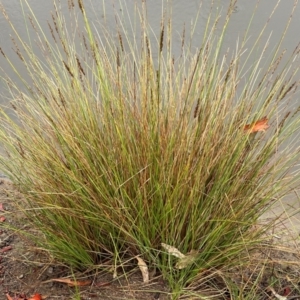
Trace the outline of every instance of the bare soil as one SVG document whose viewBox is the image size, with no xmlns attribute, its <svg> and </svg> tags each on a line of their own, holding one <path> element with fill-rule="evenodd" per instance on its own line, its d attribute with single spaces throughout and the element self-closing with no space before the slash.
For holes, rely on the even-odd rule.
<svg viewBox="0 0 300 300">
<path fill-rule="evenodd" d="M 15 229 L 26 232 L 34 233 L 34 229 L 30 228 L 28 221 L 16 208 L 16 203 L 22 204 L 23 198 L 13 187 L 12 183 L 8 179 L 0 178 L 0 299 L 27 300 L 50 299 L 58 299 L 62 300 L 77 299 L 85 300 L 92 299 L 153 299 L 160 300 L 171 299 L 168 287 L 160 276 L 154 276 L 150 283 L 144 284 L 139 269 L 134 269 L 125 274 L 120 274 L 115 280 L 112 273 L 96 271 L 72 274 L 69 268 L 53 260 L 50 255 L 27 240 L 24 234 L 20 234 Z M 292 239 L 293 243 L 287 242 L 290 235 L 283 224 L 283 228 L 278 228 L 269 234 L 270 243 L 276 239 L 283 246 L 281 250 L 272 246 L 269 251 L 257 251 L 258 261 L 268 261 L 262 275 L 261 269 L 248 269 L 244 267 L 242 271 L 237 269 L 232 271 L 232 282 L 240 281 L 240 285 L 245 287 L 245 290 L 249 289 L 249 285 L 258 285 L 258 299 L 278 299 L 283 300 L 300 299 L 300 260 L 297 237 Z M 54 281 L 56 279 L 66 279 L 89 283 L 85 286 L 70 286 L 66 283 Z M 235 299 L 223 283 L 223 290 L 220 294 L 220 299 Z M 270 278 L 275 278 L 275 284 L 276 290 L 269 290 Z M 39 293 L 43 298 L 30 298 Z M 198 299 L 188 297 L 184 299 Z"/>
</svg>

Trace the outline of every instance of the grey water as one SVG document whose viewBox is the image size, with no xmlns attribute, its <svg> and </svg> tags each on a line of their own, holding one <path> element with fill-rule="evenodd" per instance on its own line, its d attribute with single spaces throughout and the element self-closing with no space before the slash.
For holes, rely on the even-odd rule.
<svg viewBox="0 0 300 300">
<path fill-rule="evenodd" d="M 193 37 L 193 43 L 195 47 L 199 47 L 205 26 L 211 10 L 225 15 L 231 0 L 191 0 L 187 1 L 181 0 L 148 0 L 146 3 L 148 20 L 153 30 L 154 34 L 159 32 L 162 16 L 166 14 L 172 14 L 172 24 L 175 41 L 174 54 L 179 53 L 181 40 L 180 36 L 185 26 L 188 36 L 190 27 L 195 26 L 195 31 Z M 130 27 L 134 18 L 135 6 L 141 7 L 142 0 L 128 0 L 124 1 L 114 0 L 84 0 L 84 4 L 89 18 L 97 24 L 104 23 L 107 28 L 115 28 L 115 14 L 126 15 L 125 22 L 125 26 Z M 235 48 L 238 40 L 243 35 L 247 28 L 258 1 L 240 0 L 236 3 L 225 40 L 225 47 Z M 275 46 L 282 34 L 286 24 L 290 16 L 294 1 L 281 1 L 264 34 L 263 40 L 267 40 L 271 34 L 270 45 L 270 49 Z M 20 36 L 26 40 L 27 30 L 24 24 L 24 15 L 26 19 L 29 12 L 24 0 L 0 0 Z M 249 34 L 249 42 L 254 41 L 267 21 L 277 1 L 260 0 L 253 19 Z M 30 0 L 29 3 L 32 10 L 45 32 L 49 34 L 49 30 L 47 25 L 47 21 L 51 21 L 51 14 L 54 10 L 53 5 L 53 0 Z M 282 47 L 291 52 L 300 41 L 299 31 L 300 9 L 300 4 L 296 8 L 288 31 L 285 37 Z M 11 37 L 14 33 L 1 13 L 0 15 L 0 43 L 1 47 L 5 53 L 12 53 L 13 45 L 11 41 Z M 68 22 L 69 13 L 67 0 L 61 0 L 61 10 Z M 10 74 L 9 69 L 3 57 L 0 57 L 0 67 Z M 12 58 L 17 58 L 12 55 Z M 6 101 L 2 99 L 1 102 Z"/>
<path fill-rule="evenodd" d="M 253 15 L 247 42 L 250 48 L 266 23 L 269 22 L 261 40 L 269 43 L 269 49 L 274 49 L 281 37 L 289 20 L 294 3 L 292 0 L 281 0 L 273 16 L 269 21 L 270 15 L 278 1 L 260 0 L 258 5 L 256 0 L 239 0 L 236 4 L 224 42 L 224 49 L 235 49 L 248 28 L 249 23 Z M 200 47 L 204 29 L 211 11 L 225 16 L 231 0 L 146 0 L 146 7 L 148 20 L 153 31 L 153 39 L 159 31 L 161 20 L 164 15 L 172 15 L 173 38 L 175 42 L 173 50 L 175 57 L 181 53 L 181 35 L 185 27 L 187 37 L 190 33 L 190 29 L 194 28 L 192 45 L 195 49 Z M 116 27 L 115 14 L 119 14 L 124 17 L 125 22 L 124 27 L 129 29 L 138 22 L 134 15 L 137 7 L 141 7 L 142 0 L 83 0 L 89 19 L 95 22 L 95 26 L 103 24 L 108 30 Z M 25 41 L 29 41 L 28 34 L 24 19 L 30 12 L 24 0 L 0 0 L 16 30 Z M 21 75 L 26 77 L 26 73 L 13 50 L 14 46 L 10 37 L 16 35 L 0 12 L 0 47 L 17 66 Z M 51 22 L 51 14 L 54 10 L 53 0 L 30 0 L 29 3 L 43 30 L 50 36 L 47 20 Z M 299 27 L 300 17 L 300 5 L 297 5 L 289 27 L 281 46 L 281 50 L 286 49 L 287 53 L 291 53 L 300 41 Z M 16 82 L 21 80 L 13 73 L 5 58 L 0 53 L 0 78 L 6 74 Z M 0 80 L 0 105 L 7 107 L 10 97 L 5 88 L 4 82 Z M 72 22 L 69 18 L 68 0 L 61 0 L 60 8 L 68 23 L 72 26 Z M 294 102 L 300 104 L 298 93 Z M 220 34 L 222 28 L 218 28 Z M 300 144 L 299 140 L 294 143 Z"/>
<path fill-rule="evenodd" d="M 181 37 L 184 27 L 187 37 L 194 26 L 193 45 L 195 49 L 200 47 L 204 29 L 211 11 L 225 15 L 231 0 L 225 0 L 148 0 L 146 4 L 148 20 L 153 31 L 153 39 L 159 33 L 162 16 L 171 15 L 174 45 L 173 50 L 175 58 L 180 53 Z M 247 29 L 254 10 L 256 9 L 248 36 L 249 49 L 266 23 L 277 1 L 260 0 L 257 7 L 257 1 L 240 0 L 236 3 L 224 43 L 224 49 L 230 48 L 234 50 Z M 96 26 L 105 24 L 107 29 L 116 27 L 115 14 L 122 15 L 126 29 L 133 34 L 129 27 L 140 25 L 132 23 L 138 22 L 135 17 L 136 7 L 141 8 L 142 0 L 83 0 L 89 18 Z M 291 13 L 294 2 L 293 0 L 280 2 L 263 35 L 262 42 L 269 40 L 269 49 L 274 48 L 280 39 Z M 29 41 L 28 32 L 24 20 L 30 12 L 24 0 L 0 0 L 16 30 L 25 41 Z M 14 46 L 10 38 L 15 34 L 1 13 L 0 16 L 0 47 L 19 68 L 21 75 L 26 77 L 26 73 L 13 50 Z M 51 40 L 47 21 L 51 21 L 51 14 L 54 10 L 53 0 L 30 0 L 29 3 L 31 8 L 42 28 Z M 291 53 L 300 41 L 299 31 L 300 5 L 297 5 L 289 28 L 281 47 Z M 5 72 L 18 83 L 18 77 L 14 75 L 5 58 L 0 54 L 0 78 Z M 71 24 L 68 5 L 71 1 L 61 0 L 60 9 L 65 17 L 67 22 Z M 4 83 L 0 80 L 0 105 L 6 105 L 10 96 L 6 93 Z"/>
</svg>

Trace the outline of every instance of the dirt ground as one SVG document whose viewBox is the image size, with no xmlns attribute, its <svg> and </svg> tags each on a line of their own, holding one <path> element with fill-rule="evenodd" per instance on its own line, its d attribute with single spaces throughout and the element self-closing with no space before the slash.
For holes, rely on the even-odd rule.
<svg viewBox="0 0 300 300">
<path fill-rule="evenodd" d="M 26 219 L 17 212 L 15 206 L 11 201 L 12 197 L 18 202 L 23 201 L 21 195 L 16 192 L 8 179 L 0 178 L 0 299 L 26 300 L 55 299 L 65 300 L 76 299 L 84 300 L 97 299 L 154 299 L 158 300 L 170 299 L 168 287 L 160 276 L 154 277 L 148 284 L 144 284 L 140 272 L 136 270 L 128 273 L 124 276 L 118 276 L 115 280 L 111 273 L 90 272 L 71 274 L 67 267 L 54 261 L 47 253 L 31 244 L 25 237 L 10 229 L 9 226 L 33 233 L 33 229 L 26 223 Z M 278 299 L 283 300 L 300 299 L 300 271 L 300 260 L 297 237 L 300 226 L 295 226 L 292 233 L 287 230 L 287 224 L 282 222 L 282 228 L 277 228 L 270 233 L 270 239 L 278 241 L 286 246 L 288 240 L 294 242 L 289 244 L 290 251 L 277 252 L 272 254 L 273 270 L 281 279 L 279 284 L 280 288 L 276 291 L 267 290 L 267 286 L 260 282 L 263 292 L 259 299 Z M 68 280 L 72 283 L 76 277 L 77 282 L 87 283 L 83 286 L 71 286 L 64 282 L 55 281 L 58 279 Z M 223 294 L 222 298 L 235 299 L 230 295 Z M 265 216 L 270 219 L 272 213 Z M 284 268 L 288 269 L 281 273 Z M 276 297 L 274 292 L 279 293 Z M 289 238 L 294 235 L 292 239 Z"/>
</svg>

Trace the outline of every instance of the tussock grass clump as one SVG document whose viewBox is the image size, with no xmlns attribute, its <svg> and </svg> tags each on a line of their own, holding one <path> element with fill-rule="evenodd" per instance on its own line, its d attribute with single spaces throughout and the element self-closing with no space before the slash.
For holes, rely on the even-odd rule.
<svg viewBox="0 0 300 300">
<path fill-rule="evenodd" d="M 5 53 L 1 53 L 21 77 L 25 90 L 8 78 L 4 78 L 12 94 L 12 108 L 18 120 L 12 119 L 6 109 L 1 111 L 0 141 L 5 152 L 1 157 L 1 167 L 25 196 L 29 206 L 25 211 L 34 225 L 44 234 L 44 240 L 40 241 L 54 256 L 73 267 L 86 268 L 100 264 L 107 258 L 140 256 L 151 266 L 155 266 L 172 285 L 186 286 L 211 270 L 240 263 L 239 258 L 244 251 L 256 246 L 267 227 L 254 227 L 259 218 L 273 202 L 279 201 L 299 184 L 299 171 L 290 172 L 300 157 L 298 151 L 292 146 L 294 134 L 299 130 L 299 108 L 294 105 L 294 96 L 299 84 L 295 77 L 299 70 L 298 65 L 294 63 L 300 53 L 298 47 L 283 65 L 283 54 L 275 50 L 265 71 L 260 70 L 267 46 L 249 67 L 250 54 L 260 45 L 260 36 L 251 51 L 244 50 L 246 39 L 234 53 L 220 51 L 234 4 L 232 0 L 220 37 L 214 34 L 221 18 L 208 19 L 207 28 L 195 54 L 183 40 L 182 55 L 178 58 L 172 55 L 172 29 L 169 20 L 162 20 L 160 34 L 155 41 L 151 40 L 145 14 L 141 12 L 140 41 L 131 41 L 120 20 L 117 40 L 103 29 L 96 31 L 87 17 L 82 0 L 73 5 L 73 12 L 80 11 L 84 30 L 78 27 L 68 28 L 56 5 L 56 16 L 49 25 L 52 39 L 48 39 L 33 15 L 30 21 L 36 33 L 36 40 L 43 56 L 42 60 L 16 31 L 17 51 L 21 65 L 26 68 L 28 79 L 23 78 Z M 179 260 L 162 247 L 161 242 L 174 247 L 189 258 L 178 270 Z M 74 24 L 81 24 L 73 14 Z M 263 128 L 257 127 L 263 118 Z"/>
</svg>

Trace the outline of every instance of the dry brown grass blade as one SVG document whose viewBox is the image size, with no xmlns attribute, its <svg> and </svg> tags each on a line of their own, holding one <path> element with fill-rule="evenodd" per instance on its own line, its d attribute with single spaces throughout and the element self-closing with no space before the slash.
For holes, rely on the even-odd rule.
<svg viewBox="0 0 300 300">
<path fill-rule="evenodd" d="M 68 284 L 70 286 L 87 286 L 91 284 L 91 280 L 83 281 L 72 280 L 68 278 L 57 278 L 55 279 L 51 279 L 43 282 L 43 283 L 54 282 L 59 282 Z"/>
<path fill-rule="evenodd" d="M 136 256 L 136 258 L 138 261 L 138 266 L 142 274 L 144 284 L 145 283 L 149 282 L 149 274 L 148 267 L 144 260 L 138 256 Z"/>
</svg>

